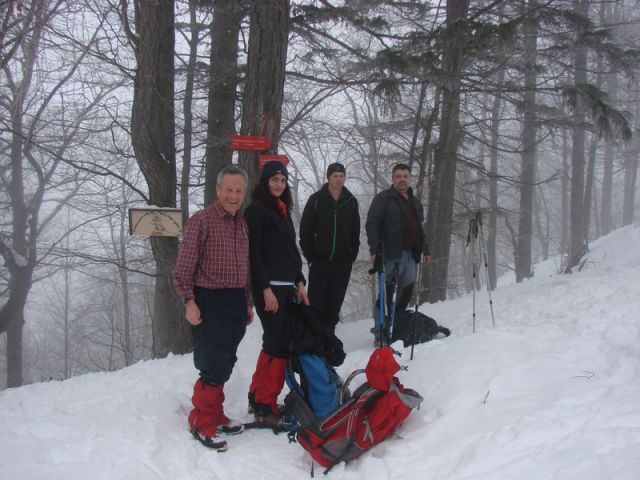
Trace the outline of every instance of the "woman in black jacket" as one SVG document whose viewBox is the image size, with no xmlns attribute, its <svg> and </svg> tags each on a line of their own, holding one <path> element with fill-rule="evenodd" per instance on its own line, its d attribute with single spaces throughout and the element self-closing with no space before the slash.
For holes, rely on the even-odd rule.
<svg viewBox="0 0 640 480">
<path fill-rule="evenodd" d="M 305 289 L 305 281 L 302 271 L 302 261 L 296 245 L 296 234 L 290 212 L 292 200 L 290 189 L 287 184 L 288 174 L 286 167 L 278 161 L 270 161 L 264 165 L 259 182 L 252 194 L 252 202 L 244 213 L 249 229 L 251 287 L 255 306 L 263 328 L 263 344 L 249 391 L 250 408 L 256 417 L 256 421 L 271 424 L 276 424 L 277 398 L 284 385 L 284 373 L 288 357 L 289 325 L 294 303 L 310 304 Z"/>
</svg>

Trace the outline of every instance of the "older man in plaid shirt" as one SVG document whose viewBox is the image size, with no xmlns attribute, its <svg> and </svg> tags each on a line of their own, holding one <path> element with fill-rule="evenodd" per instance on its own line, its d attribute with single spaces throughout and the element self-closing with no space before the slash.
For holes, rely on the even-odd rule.
<svg viewBox="0 0 640 480">
<path fill-rule="evenodd" d="M 240 211 L 247 189 L 247 174 L 236 166 L 227 166 L 218 175 L 216 188 L 217 200 L 210 206 L 193 214 L 185 228 L 180 246 L 174 277 L 176 291 L 184 298 L 186 319 L 192 326 L 194 365 L 200 372 L 200 378 L 196 381 L 192 398 L 193 406 L 188 418 L 192 435 L 205 446 L 220 451 L 227 450 L 227 441 L 217 438 L 217 434 L 237 434 L 243 431 L 242 423 L 231 420 L 225 415 L 223 407 L 224 398 L 223 387 L 230 377 L 235 362 L 237 348 L 245 333 L 246 327 L 253 319 L 248 276 L 249 262 L 248 227 Z"/>
</svg>

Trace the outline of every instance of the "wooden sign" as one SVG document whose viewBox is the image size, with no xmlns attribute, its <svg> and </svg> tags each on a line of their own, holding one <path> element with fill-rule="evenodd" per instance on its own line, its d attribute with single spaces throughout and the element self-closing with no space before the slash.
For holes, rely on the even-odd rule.
<svg viewBox="0 0 640 480">
<path fill-rule="evenodd" d="M 288 165 L 289 160 L 287 155 L 267 154 L 259 155 L 258 165 L 261 170 L 265 163 L 269 161 L 276 160 L 280 162 L 284 165 Z"/>
<path fill-rule="evenodd" d="M 180 236 L 182 233 L 182 211 L 178 209 L 160 208 L 135 208 L 129 209 L 129 219 L 130 235 L 159 236 Z"/>
<path fill-rule="evenodd" d="M 264 136 L 245 136 L 241 135 L 233 134 L 231 138 L 231 146 L 232 150 L 246 150 L 263 151 L 269 148 L 270 142 L 268 138 Z"/>
</svg>

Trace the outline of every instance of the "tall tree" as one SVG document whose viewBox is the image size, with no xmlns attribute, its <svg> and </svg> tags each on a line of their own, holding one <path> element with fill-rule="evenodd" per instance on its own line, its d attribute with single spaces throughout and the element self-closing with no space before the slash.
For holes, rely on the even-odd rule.
<svg viewBox="0 0 640 480">
<path fill-rule="evenodd" d="M 434 177 L 429 194 L 429 211 L 427 221 L 432 246 L 431 256 L 429 300 L 433 302 L 446 299 L 446 291 L 449 255 L 453 225 L 453 209 L 457 160 L 457 151 L 461 135 L 459 122 L 460 104 L 460 91 L 465 32 L 464 19 L 468 16 L 469 0 L 448 0 L 446 10 L 446 39 L 443 50 L 442 108 L 439 137 L 435 152 L 434 163 Z"/>
<path fill-rule="evenodd" d="M 251 0 L 250 13 L 250 30 L 247 74 L 244 87 L 241 131 L 242 135 L 258 135 L 267 137 L 270 141 L 270 152 L 277 153 L 279 145 L 288 43 L 290 4 L 289 0 Z M 240 151 L 240 163 L 249 175 L 250 185 L 254 184 L 257 177 L 257 152 Z"/>
<path fill-rule="evenodd" d="M 134 43 L 137 63 L 131 119 L 132 142 L 137 162 L 146 180 L 149 191 L 149 204 L 159 207 L 176 207 L 176 173 L 174 87 L 174 43 L 175 33 L 174 0 L 139 1 L 135 3 L 135 16 L 136 34 L 130 32 L 130 37 Z M 169 352 L 184 353 L 192 347 L 187 323 L 183 318 L 183 308 L 173 286 L 172 276 L 177 256 L 178 242 L 175 237 L 151 237 L 151 244 L 156 267 L 156 277 L 153 307 L 153 328 L 154 356 L 165 357 Z M 127 2 L 123 0 L 123 18 L 128 18 Z"/>
<path fill-rule="evenodd" d="M 55 51 L 57 30 L 51 24 L 63 15 L 64 1 L 44 2 L 35 0 L 24 6 L 21 19 L 30 26 L 2 71 L 4 77 L 0 105 L 3 111 L 4 132 L 0 138 L 2 145 L 0 181 L 8 197 L 11 218 L 7 229 L 9 233 L 0 235 L 0 252 L 8 272 L 8 289 L 6 301 L 0 309 L 0 332 L 7 332 L 7 386 L 20 386 L 23 381 L 23 328 L 25 320 L 25 305 L 34 280 L 34 273 L 51 249 L 39 248 L 39 243 L 48 226 L 66 203 L 78 192 L 82 178 L 77 172 L 71 173 L 61 185 L 61 165 L 84 133 L 81 128 L 89 119 L 94 108 L 111 90 L 106 87 L 97 88 L 92 97 L 80 102 L 72 95 L 75 87 L 70 85 L 86 57 L 86 51 L 69 48 L 62 56 Z M 61 61 L 59 67 L 53 71 L 36 70 L 46 46 L 48 57 Z M 52 199 L 52 206 L 43 211 L 43 204 Z M 95 40 L 95 35 L 87 41 L 90 46 Z M 50 239 L 54 246 L 61 239 Z M 51 198 L 46 196 L 52 191 Z"/>
<path fill-rule="evenodd" d="M 640 162 L 640 139 L 638 133 L 640 130 L 640 106 L 636 103 L 634 114 L 635 114 L 635 129 L 636 135 L 631 140 L 626 143 L 623 156 L 624 166 L 624 182 L 623 201 L 622 226 L 632 225 L 634 217 L 636 192 L 637 186 L 637 173 Z M 635 82 L 636 90 L 639 82 Z"/>
<path fill-rule="evenodd" d="M 584 235 L 584 218 L 585 212 L 584 203 L 585 163 L 585 136 L 586 108 L 585 101 L 581 95 L 576 95 L 573 116 L 571 167 L 570 225 L 569 244 L 569 251 L 566 269 L 569 271 L 578 264 L 585 252 L 587 247 Z M 575 13 L 585 19 L 578 27 L 576 34 L 574 64 L 574 84 L 577 89 L 587 83 L 587 48 L 583 40 L 587 29 L 586 25 L 586 18 L 588 18 L 588 0 L 574 0 Z"/>
<path fill-rule="evenodd" d="M 226 0 L 215 0 L 214 5 L 214 13 L 211 28 L 211 41 L 209 90 L 205 182 L 205 205 L 210 204 L 216 199 L 215 184 L 219 171 L 226 165 L 231 163 L 232 153 L 230 146 L 231 135 L 236 131 L 235 120 L 237 89 L 239 79 L 238 62 L 238 40 L 241 29 L 241 23 L 246 11 L 245 0 L 241 0 L 230 2 Z"/>
<path fill-rule="evenodd" d="M 515 259 L 516 282 L 533 276 L 532 263 L 532 237 L 533 199 L 535 186 L 537 129 L 536 112 L 536 84 L 537 17 L 535 13 L 538 7 L 537 0 L 528 0 L 523 29 L 524 90 L 523 99 L 522 143 L 520 185 L 519 225 Z"/>
</svg>

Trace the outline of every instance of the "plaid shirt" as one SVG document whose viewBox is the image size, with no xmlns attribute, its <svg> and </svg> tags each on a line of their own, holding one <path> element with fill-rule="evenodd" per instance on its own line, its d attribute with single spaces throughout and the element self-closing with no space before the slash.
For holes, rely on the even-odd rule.
<svg viewBox="0 0 640 480">
<path fill-rule="evenodd" d="M 244 288 L 247 301 L 247 305 L 251 305 L 248 275 L 249 255 L 248 228 L 242 215 L 238 213 L 233 217 L 223 209 L 217 200 L 214 204 L 192 215 L 185 228 L 180 246 L 174 274 L 174 283 L 178 294 L 187 299 L 194 299 L 194 286 L 212 289 L 233 288 Z"/>
</svg>

